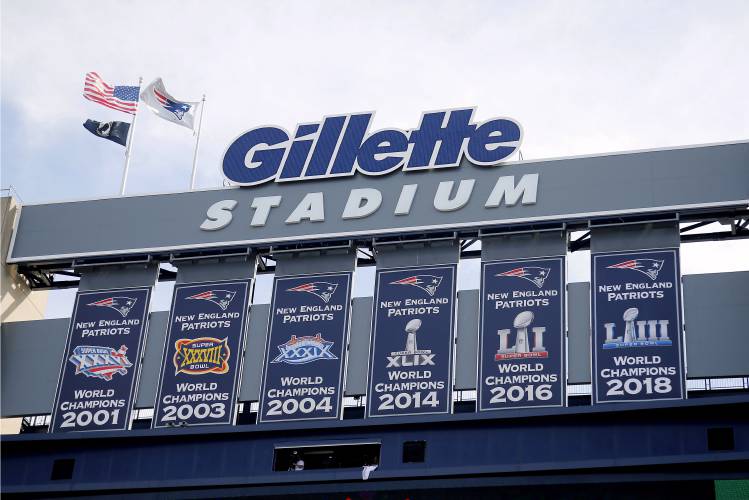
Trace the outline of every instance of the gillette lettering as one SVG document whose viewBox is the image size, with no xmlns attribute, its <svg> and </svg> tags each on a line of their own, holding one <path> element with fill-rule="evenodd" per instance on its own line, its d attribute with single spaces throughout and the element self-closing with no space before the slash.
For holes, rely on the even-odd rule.
<svg viewBox="0 0 749 500">
<path fill-rule="evenodd" d="M 385 129 L 368 134 L 373 113 L 358 113 L 324 117 L 322 123 L 306 123 L 297 125 L 293 134 L 280 127 L 272 126 L 257 127 L 239 136 L 227 149 L 222 164 L 223 175 L 232 182 L 247 186 L 258 185 L 269 181 L 284 182 L 351 176 L 357 172 L 370 176 L 384 175 L 402 168 L 406 171 L 458 167 L 464 156 L 475 164 L 485 166 L 495 165 L 510 156 L 520 147 L 523 133 L 519 123 L 509 118 L 493 118 L 480 123 L 472 123 L 473 107 L 423 113 L 418 128 L 413 130 Z"/>
</svg>

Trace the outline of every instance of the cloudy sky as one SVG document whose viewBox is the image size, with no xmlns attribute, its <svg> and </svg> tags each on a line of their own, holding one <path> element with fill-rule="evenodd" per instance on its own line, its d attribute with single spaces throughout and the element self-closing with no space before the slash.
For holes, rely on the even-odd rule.
<svg viewBox="0 0 749 500">
<path fill-rule="evenodd" d="M 208 96 L 199 157 L 198 187 L 214 187 L 221 184 L 218 166 L 225 147 L 241 132 L 264 123 L 288 127 L 332 113 L 377 109 L 373 127 L 413 128 L 423 110 L 476 105 L 478 119 L 507 115 L 523 123 L 525 135 L 522 149 L 525 159 L 533 159 L 749 139 L 749 63 L 749 4 L 745 0 L 708 2 L 664 1 L 581 2 L 491 1 L 334 2 L 310 1 L 66 1 L 2 0 L 1 187 L 13 186 L 25 203 L 117 195 L 124 159 L 122 147 L 95 137 L 82 128 L 84 119 L 127 120 L 131 117 L 84 100 L 81 94 L 85 72 L 96 71 L 111 84 L 130 85 L 162 77 L 169 92 L 186 101 Z M 194 140 L 189 130 L 168 123 L 142 108 L 139 116 L 128 188 L 128 194 L 182 190 L 188 188 Z M 748 249 L 742 242 L 684 246 L 686 273 L 748 267 L 739 256 Z M 719 266 L 707 266 L 706 251 Z M 586 260 L 577 278 L 585 280 Z"/>
</svg>

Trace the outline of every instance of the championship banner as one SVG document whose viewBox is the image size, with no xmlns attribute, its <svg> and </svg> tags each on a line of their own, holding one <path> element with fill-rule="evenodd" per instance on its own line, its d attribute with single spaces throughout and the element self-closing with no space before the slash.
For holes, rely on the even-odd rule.
<svg viewBox="0 0 749 500">
<path fill-rule="evenodd" d="M 455 288 L 456 265 L 429 267 L 417 267 L 381 270 L 377 272 L 369 366 L 369 382 L 367 408 L 367 416 L 372 417 L 450 413 L 452 408 L 452 363 L 454 338 Z"/>
<path fill-rule="evenodd" d="M 230 424 L 234 423 L 236 398 L 249 304 L 250 280 L 237 280 L 175 285 L 168 329 L 166 339 L 152 427 L 157 428 L 184 425 L 194 426 L 203 425 Z"/>
<path fill-rule="evenodd" d="M 59 378 L 49 432 L 128 430 L 131 409 L 146 330 L 151 290 L 150 286 L 77 293 Z"/>
<path fill-rule="evenodd" d="M 545 258 L 490 262 L 482 263 L 480 344 L 479 357 L 478 407 L 480 411 L 516 408 L 565 406 L 565 300 L 564 257 Z"/>
<path fill-rule="evenodd" d="M 665 249 L 595 254 L 592 257 L 593 391 L 593 403 L 682 399 L 686 397 L 685 390 L 681 319 L 679 253 L 678 249 Z"/>
<path fill-rule="evenodd" d="M 265 364 L 258 422 L 297 421 L 301 420 L 340 419 L 344 366 L 350 310 L 351 273 L 308 275 L 275 278 L 269 332 L 265 357 Z"/>
</svg>

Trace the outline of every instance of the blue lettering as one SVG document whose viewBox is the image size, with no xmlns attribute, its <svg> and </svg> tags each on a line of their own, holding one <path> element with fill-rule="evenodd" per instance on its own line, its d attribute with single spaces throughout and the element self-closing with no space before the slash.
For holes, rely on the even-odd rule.
<svg viewBox="0 0 749 500">
<path fill-rule="evenodd" d="M 289 138 L 286 132 L 282 129 L 274 127 L 261 127 L 247 132 L 235 140 L 226 151 L 223 163 L 223 173 L 230 180 L 243 185 L 253 185 L 265 182 L 276 176 L 285 152 L 285 146 L 267 149 L 260 146 L 274 146 L 287 142 Z"/>
<path fill-rule="evenodd" d="M 329 116 L 320 123 L 299 124 L 292 139 L 284 129 L 276 127 L 260 127 L 244 133 L 230 145 L 225 154 L 222 167 L 225 178 L 240 185 L 256 185 L 272 180 L 282 182 L 354 175 L 356 170 L 365 175 L 383 175 L 402 167 L 406 171 L 459 166 L 464 155 L 476 165 L 494 165 L 509 157 L 519 148 L 522 140 L 522 130 L 518 122 L 505 118 L 494 118 L 479 124 L 472 123 L 473 108 L 424 113 L 418 127 L 410 131 L 386 129 L 368 134 L 372 113 Z"/>
</svg>

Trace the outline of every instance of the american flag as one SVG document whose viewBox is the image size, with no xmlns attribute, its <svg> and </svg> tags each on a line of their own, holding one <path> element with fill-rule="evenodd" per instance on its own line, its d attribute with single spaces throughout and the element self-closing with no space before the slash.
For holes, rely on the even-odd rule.
<svg viewBox="0 0 749 500">
<path fill-rule="evenodd" d="M 139 96 L 139 87 L 135 86 L 109 86 L 96 72 L 90 72 L 86 74 L 84 86 L 83 96 L 87 99 L 113 109 L 131 114 L 136 114 Z"/>
</svg>

